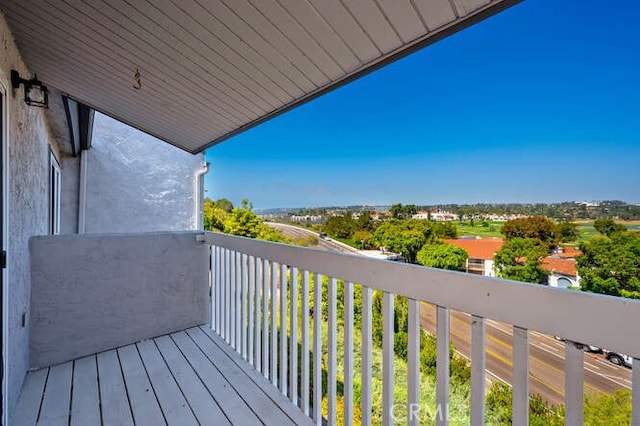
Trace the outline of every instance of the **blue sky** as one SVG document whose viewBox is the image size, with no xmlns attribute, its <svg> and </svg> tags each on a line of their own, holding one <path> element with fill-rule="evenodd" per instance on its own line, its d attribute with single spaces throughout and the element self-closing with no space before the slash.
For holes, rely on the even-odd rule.
<svg viewBox="0 0 640 426">
<path fill-rule="evenodd" d="M 506 11 L 378 71 L 208 150 L 206 156 L 213 166 L 206 178 L 207 196 L 215 199 L 225 197 L 236 203 L 248 197 L 256 208 L 403 203 L 428 204 L 491 202 L 541 202 L 618 199 L 640 204 L 640 31 L 637 26 L 640 5 L 631 0 L 612 3 L 592 0 L 527 0 Z"/>
</svg>

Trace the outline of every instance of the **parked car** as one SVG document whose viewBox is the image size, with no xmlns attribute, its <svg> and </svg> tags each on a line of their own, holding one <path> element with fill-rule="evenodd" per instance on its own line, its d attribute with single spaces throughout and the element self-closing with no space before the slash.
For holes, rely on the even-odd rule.
<svg viewBox="0 0 640 426">
<path fill-rule="evenodd" d="M 588 352 L 597 353 L 602 353 L 603 351 L 604 350 L 600 348 L 589 344 L 587 344 L 576 342 L 572 342 L 576 345 L 581 346 L 582 349 Z M 559 341 L 565 341 L 567 340 L 559 336 L 554 336 L 555 339 Z"/>
<path fill-rule="evenodd" d="M 607 351 L 606 356 L 607 360 L 616 365 L 620 365 L 631 368 L 633 363 L 633 358 L 627 355 L 614 352 Z"/>
</svg>

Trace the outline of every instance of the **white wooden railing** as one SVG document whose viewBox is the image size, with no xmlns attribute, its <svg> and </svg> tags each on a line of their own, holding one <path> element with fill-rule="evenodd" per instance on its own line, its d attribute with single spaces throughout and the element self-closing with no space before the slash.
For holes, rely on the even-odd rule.
<svg viewBox="0 0 640 426">
<path fill-rule="evenodd" d="M 372 326 L 372 295 L 374 290 L 383 291 L 383 425 L 393 424 L 394 340 L 394 295 L 409 297 L 409 306 L 407 403 L 410 408 L 420 403 L 420 302 L 425 301 L 437 306 L 437 342 L 436 399 L 439 407 L 447 407 L 449 392 L 449 309 L 472 314 L 471 385 L 471 425 L 485 424 L 485 320 L 492 319 L 513 325 L 513 425 L 528 425 L 529 405 L 529 330 L 561 336 L 571 341 L 586 342 L 640 359 L 640 341 L 637 330 L 640 323 L 640 302 L 473 275 L 267 242 L 215 233 L 206 233 L 204 239 L 211 246 L 212 328 L 296 405 L 318 424 L 322 423 L 322 353 L 326 351 L 328 413 L 323 420 L 336 425 L 337 411 L 337 357 L 342 355 L 345 374 L 343 378 L 344 424 L 352 424 L 354 406 L 353 377 L 360 373 L 362 424 L 371 424 Z M 566 424 L 583 424 L 584 355 L 581 349 L 568 342 L 565 346 L 565 408 Z M 362 285 L 361 370 L 353 371 L 354 285 Z M 320 276 L 328 277 L 328 316 L 326 348 L 323 344 L 321 316 L 317 308 L 322 302 L 320 291 L 313 293 L 315 311 L 311 321 L 309 307 L 311 281 L 320 282 Z M 343 353 L 338 354 L 337 279 L 344 280 L 344 304 Z M 632 372 L 632 424 L 640 424 L 640 367 Z M 301 277 L 301 303 L 287 303 L 287 287 L 292 301 L 297 302 L 299 277 Z M 447 424 L 447 415 L 436 418 L 438 424 Z M 409 416 L 409 424 L 418 424 L 418 418 Z"/>
</svg>

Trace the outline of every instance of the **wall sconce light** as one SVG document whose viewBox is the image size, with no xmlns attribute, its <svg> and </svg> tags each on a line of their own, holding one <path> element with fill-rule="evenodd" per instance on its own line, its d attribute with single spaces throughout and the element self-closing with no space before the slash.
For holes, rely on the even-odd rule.
<svg viewBox="0 0 640 426">
<path fill-rule="evenodd" d="M 42 82 L 38 80 L 36 76 L 29 80 L 20 77 L 19 72 L 15 70 L 11 70 L 11 80 L 14 91 L 19 88 L 20 84 L 24 85 L 24 100 L 27 105 L 44 108 L 48 108 L 48 88 L 42 84 Z"/>
</svg>

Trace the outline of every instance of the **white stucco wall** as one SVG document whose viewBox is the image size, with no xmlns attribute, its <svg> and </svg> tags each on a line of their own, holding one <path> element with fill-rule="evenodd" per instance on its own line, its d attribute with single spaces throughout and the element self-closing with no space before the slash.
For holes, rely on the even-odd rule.
<svg viewBox="0 0 640 426">
<path fill-rule="evenodd" d="M 485 260 L 484 263 L 484 275 L 486 276 L 495 277 L 494 260 Z"/>
<path fill-rule="evenodd" d="M 193 155 L 160 141 L 155 138 L 96 112 L 92 146 L 88 152 L 87 179 L 86 233 L 120 232 L 178 231 L 196 229 L 197 210 L 195 206 L 197 173 L 204 168 L 203 154 Z"/>
<path fill-rule="evenodd" d="M 559 287 L 566 288 L 566 286 L 560 284 L 558 281 L 563 278 L 570 281 L 570 287 L 579 287 L 580 285 L 578 277 L 567 276 L 560 274 L 555 273 L 551 273 L 548 277 L 548 285 L 552 287 Z"/>
<path fill-rule="evenodd" d="M 3 219 L 8 223 L 6 247 L 8 255 L 8 263 L 3 283 L 6 293 L 8 310 L 5 317 L 7 321 L 7 336 L 6 358 L 8 365 L 5 390 L 8 400 L 7 410 L 10 414 L 17 400 L 28 366 L 28 326 L 22 327 L 22 315 L 29 317 L 30 293 L 30 277 L 28 241 L 31 236 L 46 234 L 48 230 L 48 171 L 50 143 L 57 152 L 57 146 L 50 133 L 42 109 L 29 107 L 22 100 L 22 87 L 16 93 L 16 98 L 12 96 L 10 77 L 11 68 L 18 70 L 22 76 L 30 77 L 32 73 L 27 69 L 19 53 L 3 15 L 0 14 L 0 90 L 5 98 L 8 138 L 8 165 L 6 186 L 8 199 L 7 212 Z"/>
</svg>

